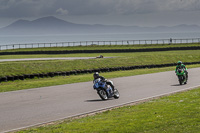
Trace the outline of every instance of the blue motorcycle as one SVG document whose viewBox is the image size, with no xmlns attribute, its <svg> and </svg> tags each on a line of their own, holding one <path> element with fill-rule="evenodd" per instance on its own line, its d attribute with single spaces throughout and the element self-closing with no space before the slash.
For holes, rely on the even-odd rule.
<svg viewBox="0 0 200 133">
<path fill-rule="evenodd" d="M 113 82 L 109 80 L 108 82 L 112 85 L 110 85 L 105 82 L 101 81 L 101 79 L 99 78 L 95 80 L 94 79 L 94 83 L 93 88 L 97 90 L 97 94 L 99 95 L 102 100 L 107 100 L 109 98 L 115 97 L 113 98 L 118 99 L 119 97 L 119 93 L 117 89 L 114 89 L 114 92 L 112 86 L 113 86 Z"/>
</svg>

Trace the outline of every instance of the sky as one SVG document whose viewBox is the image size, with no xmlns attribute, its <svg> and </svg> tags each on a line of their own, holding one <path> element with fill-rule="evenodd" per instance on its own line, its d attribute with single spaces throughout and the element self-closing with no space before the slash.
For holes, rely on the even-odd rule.
<svg viewBox="0 0 200 133">
<path fill-rule="evenodd" d="M 153 27 L 160 26 L 173 26 L 181 24 L 187 24 L 191 25 L 194 24 L 200 26 L 200 0 L 0 0 L 0 27 L 6 26 L 20 19 L 30 20 L 34 20 L 42 17 L 49 16 L 54 16 L 61 19 L 71 22 L 81 24 L 95 24 L 114 25 L 137 26 Z"/>
</svg>

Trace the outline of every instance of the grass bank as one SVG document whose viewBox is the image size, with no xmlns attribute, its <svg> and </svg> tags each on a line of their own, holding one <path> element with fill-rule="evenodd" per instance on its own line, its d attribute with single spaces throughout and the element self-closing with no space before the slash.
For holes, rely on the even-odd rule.
<svg viewBox="0 0 200 133">
<path fill-rule="evenodd" d="M 19 80 L 15 81 L 5 82 L 0 83 L 1 87 L 0 88 L 0 92 L 4 92 L 20 90 L 35 88 L 51 86 L 67 84 L 82 82 L 92 81 L 93 79 L 93 75 L 91 74 L 85 74 L 83 75 L 64 76 L 59 76 L 51 78 L 45 78 L 37 79 L 39 78 L 31 79 L 27 79 L 23 81 Z M 109 79 L 112 78 L 123 77 L 128 76 L 132 76 L 137 75 L 154 73 L 168 71 L 175 70 L 175 67 L 167 67 L 165 68 L 161 68 L 147 69 L 131 70 L 125 71 L 121 71 L 105 73 L 101 73 L 101 75 Z M 191 68 L 200 67 L 200 65 L 189 65 L 186 67 Z M 174 76 L 176 76 L 175 74 Z"/>
<path fill-rule="evenodd" d="M 174 51 L 156 52 L 134 53 L 108 53 L 103 55 L 106 56 L 114 56 L 118 58 L 99 59 L 79 60 L 67 60 L 35 61 L 31 61 L 9 62 L 1 62 L 0 65 L 0 70 L 1 68 L 0 75 L 1 77 L 6 76 L 11 76 L 27 74 L 45 73 L 52 72 L 72 71 L 73 70 L 95 69 L 99 68 L 108 67 L 130 66 L 139 65 L 145 65 L 160 64 L 175 63 L 179 60 L 181 60 L 184 62 L 191 62 L 200 61 L 200 50 L 191 50 L 187 51 Z M 81 54 L 81 57 L 86 56 L 94 56 L 94 58 L 96 54 Z M 76 54 L 73 56 L 77 56 Z M 64 54 L 62 57 L 65 56 Z"/>
<path fill-rule="evenodd" d="M 19 133 L 51 133 L 59 132 L 72 133 L 103 133 L 107 132 L 120 133 L 140 133 L 142 132 L 149 133 L 198 133 L 200 130 L 200 105 L 199 107 L 200 99 L 199 100 L 200 92 L 200 88 L 184 92 L 182 92 L 158 99 L 153 100 L 140 104 L 133 106 L 127 106 L 103 112 L 104 113 L 99 113 L 95 115 L 82 118 L 78 119 L 68 119 L 64 121 L 55 122 L 53 125 L 48 125 L 21 131 Z"/>
</svg>

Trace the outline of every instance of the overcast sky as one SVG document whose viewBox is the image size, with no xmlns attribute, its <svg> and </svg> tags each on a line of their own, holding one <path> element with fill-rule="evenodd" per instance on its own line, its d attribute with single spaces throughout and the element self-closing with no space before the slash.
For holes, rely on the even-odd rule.
<svg viewBox="0 0 200 133">
<path fill-rule="evenodd" d="M 39 18 L 46 16 L 54 16 L 74 23 L 93 24 L 100 24 L 113 25 L 111 24 L 119 25 L 146 26 L 151 27 L 164 25 L 165 26 L 172 26 L 180 24 L 193 24 L 200 25 L 200 0 L 0 0 L 0 27 L 5 26 L 19 19 L 33 20 Z"/>
</svg>

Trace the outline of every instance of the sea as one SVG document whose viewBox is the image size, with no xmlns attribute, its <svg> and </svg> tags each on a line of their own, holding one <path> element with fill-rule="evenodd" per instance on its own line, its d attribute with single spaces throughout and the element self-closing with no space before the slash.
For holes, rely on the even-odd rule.
<svg viewBox="0 0 200 133">
<path fill-rule="evenodd" d="M 66 42 L 71 42 L 90 41 L 111 41 L 130 40 L 147 40 L 166 39 L 171 39 L 169 38 L 176 39 L 181 39 L 196 38 L 200 38 L 200 32 L 195 32 L 169 33 L 159 33 L 155 32 L 157 33 L 137 33 L 117 34 L 112 33 L 98 34 L 74 34 L 68 35 L 70 34 L 60 35 L 1 35 L 0 38 L 0 45 L 7 45 L 20 44 L 39 43 L 47 43 Z"/>
</svg>

